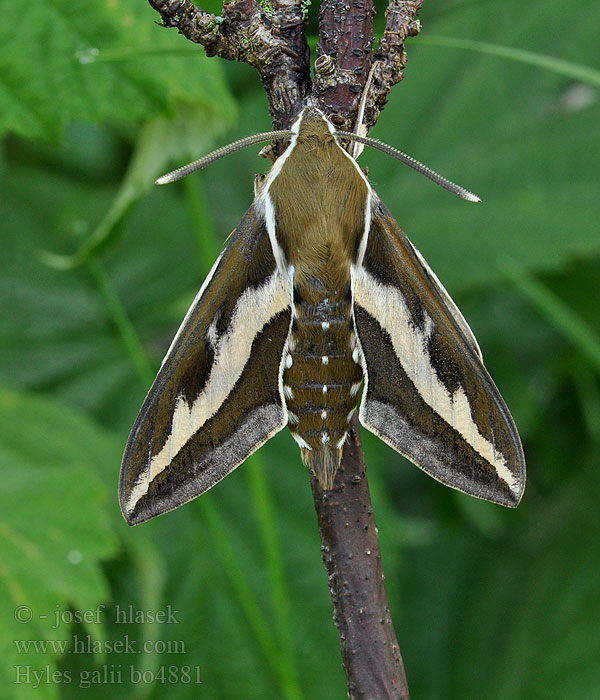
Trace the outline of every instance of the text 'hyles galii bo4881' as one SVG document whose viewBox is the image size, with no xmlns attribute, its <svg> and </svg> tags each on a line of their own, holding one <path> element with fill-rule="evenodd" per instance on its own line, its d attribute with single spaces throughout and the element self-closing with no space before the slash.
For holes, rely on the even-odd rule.
<svg viewBox="0 0 600 700">
<path fill-rule="evenodd" d="M 287 424 L 306 462 L 325 490 L 332 487 L 351 419 L 360 401 L 359 422 L 439 481 L 469 494 L 508 506 L 517 506 L 525 484 L 525 463 L 519 437 L 507 407 L 484 366 L 479 346 L 465 319 L 417 249 L 411 243 L 371 187 L 363 171 L 340 143 L 340 136 L 380 146 L 466 199 L 479 199 L 391 148 L 336 129 L 320 110 L 307 105 L 289 131 L 265 134 L 234 144 L 228 151 L 268 138 L 286 138 L 289 143 L 264 180 L 257 195 L 207 277 L 171 345 L 128 438 L 120 477 L 120 503 L 127 522 L 134 525 L 181 505 L 213 486 Z M 219 151 L 159 181 L 170 181 L 210 162 L 220 155 Z"/>
</svg>

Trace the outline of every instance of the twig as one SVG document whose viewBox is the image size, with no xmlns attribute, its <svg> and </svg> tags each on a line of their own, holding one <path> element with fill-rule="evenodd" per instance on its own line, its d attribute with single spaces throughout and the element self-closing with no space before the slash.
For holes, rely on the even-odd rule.
<svg viewBox="0 0 600 700">
<path fill-rule="evenodd" d="M 315 80 L 313 92 L 320 105 L 335 125 L 342 130 L 352 130 L 360 99 L 372 62 L 373 24 L 374 9 L 372 0 L 328 0 L 321 3 L 319 22 L 319 39 L 315 64 Z"/>
<path fill-rule="evenodd" d="M 255 0 L 234 0 L 223 4 L 223 17 L 218 17 L 197 7 L 189 0 L 149 0 L 150 5 L 160 13 L 164 27 L 175 27 L 188 39 L 203 46 L 207 56 L 218 56 L 224 59 L 245 62 L 257 69 L 269 99 L 270 109 L 275 130 L 285 128 L 289 123 L 290 118 L 299 112 L 310 87 L 309 52 L 303 28 L 304 22 L 301 0 L 277 0 L 273 5 L 273 10 L 267 14 Z"/>
<path fill-rule="evenodd" d="M 372 93 L 367 105 L 365 125 L 369 127 L 375 124 L 381 111 L 385 105 L 392 87 L 403 79 L 406 62 L 406 53 L 404 49 L 404 43 L 407 37 L 417 36 L 421 28 L 420 23 L 416 16 L 424 0 L 391 0 L 385 13 L 386 19 L 386 26 L 375 55 L 376 65 Z"/>
<path fill-rule="evenodd" d="M 343 662 L 348 681 L 349 695 L 352 700 L 405 699 L 409 697 L 405 673 L 388 606 L 377 534 L 366 474 L 366 468 L 355 415 L 332 492 L 323 493 L 315 479 L 311 479 L 322 544 L 322 555 L 327 571 Z M 315 81 L 314 92 L 321 105 L 339 128 L 353 127 L 362 91 L 371 67 L 371 51 L 373 35 L 373 0 L 355 0 L 351 3 L 330 0 L 321 3 L 319 55 L 315 64 Z"/>
<path fill-rule="evenodd" d="M 322 556 L 326 567 L 334 609 L 334 620 L 338 630 L 343 662 L 348 681 L 349 697 L 353 700 L 408 700 L 409 694 L 401 654 L 396 638 L 388 605 L 375 520 L 370 497 L 363 452 L 358 430 L 358 422 L 355 415 L 344 449 L 342 462 L 332 491 L 323 492 L 315 478 L 311 480 L 322 543 Z"/>
</svg>

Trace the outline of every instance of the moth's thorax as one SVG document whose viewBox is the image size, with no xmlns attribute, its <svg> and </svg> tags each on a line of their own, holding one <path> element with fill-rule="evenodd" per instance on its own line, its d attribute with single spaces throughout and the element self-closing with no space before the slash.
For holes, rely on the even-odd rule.
<svg viewBox="0 0 600 700">
<path fill-rule="evenodd" d="M 336 142 L 323 116 L 315 110 L 305 110 L 300 123 L 298 134 L 290 152 L 286 154 L 282 167 L 268 189 L 274 212 L 277 241 L 288 263 L 294 266 L 296 283 L 303 283 L 313 278 L 320 280 L 328 289 L 343 288 L 349 277 L 350 264 L 355 260 L 364 232 L 369 188 L 357 166 Z"/>
</svg>

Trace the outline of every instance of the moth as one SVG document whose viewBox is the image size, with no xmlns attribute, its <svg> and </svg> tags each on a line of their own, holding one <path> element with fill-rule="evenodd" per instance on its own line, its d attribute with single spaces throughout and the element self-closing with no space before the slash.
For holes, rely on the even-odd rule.
<svg viewBox="0 0 600 700">
<path fill-rule="evenodd" d="M 288 143 L 259 187 L 254 200 L 212 268 L 181 325 L 135 421 L 126 446 L 120 476 L 120 506 L 129 525 L 138 524 L 189 501 L 216 484 L 277 432 L 288 426 L 306 464 L 324 489 L 332 489 L 352 417 L 360 402 L 359 423 L 440 482 L 477 497 L 514 508 L 519 503 L 525 484 L 525 462 L 517 430 L 507 407 L 483 363 L 480 348 L 464 317 L 418 250 L 410 242 L 374 190 L 354 158 L 343 148 L 343 138 L 381 147 L 467 199 L 479 199 L 402 154 L 371 139 L 336 130 L 325 114 L 308 104 L 288 131 L 272 132 L 234 143 L 227 152 L 261 140 L 284 137 Z M 222 149 L 157 181 L 172 181 L 221 156 Z"/>
</svg>

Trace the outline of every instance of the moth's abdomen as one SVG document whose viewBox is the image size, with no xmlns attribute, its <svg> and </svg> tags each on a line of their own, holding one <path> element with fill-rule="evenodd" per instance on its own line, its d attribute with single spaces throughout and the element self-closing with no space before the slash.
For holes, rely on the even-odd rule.
<svg viewBox="0 0 600 700">
<path fill-rule="evenodd" d="M 315 300 L 314 291 L 310 301 L 305 300 L 296 288 L 294 298 L 294 317 L 283 374 L 284 394 L 288 411 L 290 430 L 301 448 L 303 458 L 318 479 L 323 488 L 331 488 L 339 463 L 350 420 L 358 402 L 358 395 L 363 375 L 355 352 L 356 338 L 353 326 L 350 293 L 331 298 L 326 291 Z"/>
</svg>

